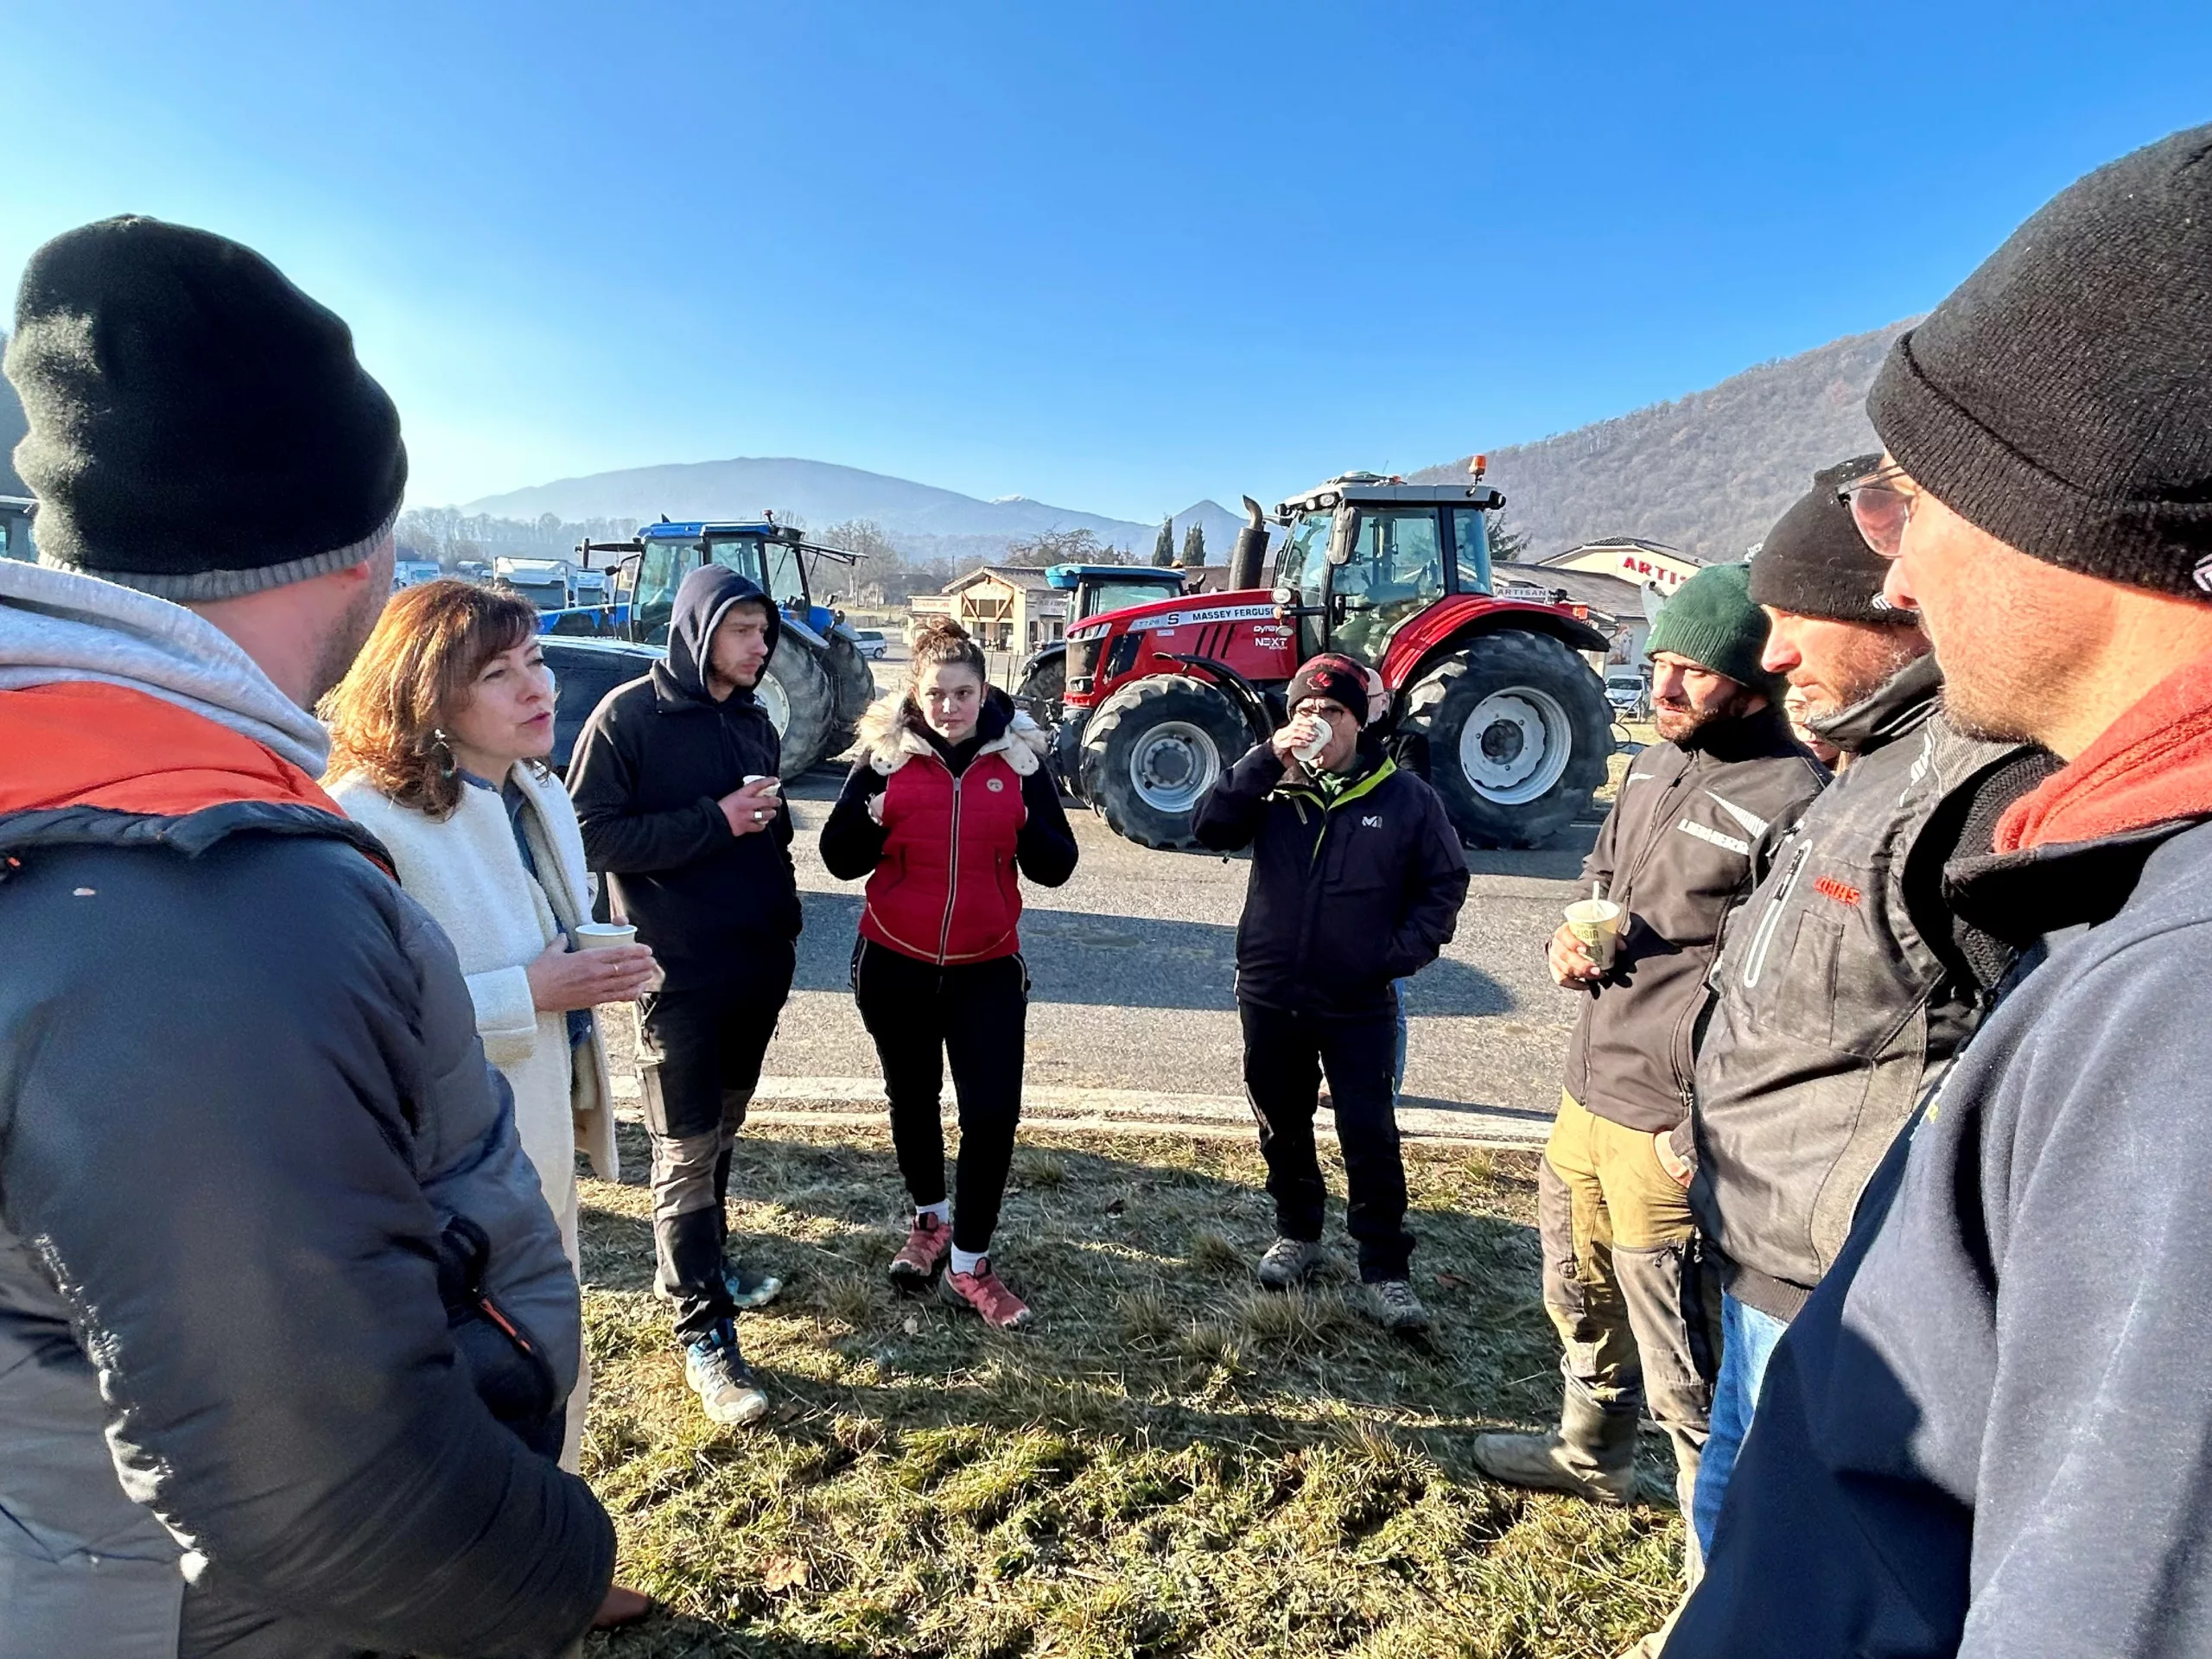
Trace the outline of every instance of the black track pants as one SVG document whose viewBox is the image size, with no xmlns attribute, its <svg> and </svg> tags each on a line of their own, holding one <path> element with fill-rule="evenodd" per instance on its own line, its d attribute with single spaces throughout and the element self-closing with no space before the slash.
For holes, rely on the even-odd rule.
<svg viewBox="0 0 2212 1659">
<path fill-rule="evenodd" d="M 941 1104 L 944 1066 L 949 1061 L 957 1100 L 961 1138 L 952 1241 L 962 1250 L 985 1251 L 998 1218 L 1019 1120 L 1027 988 L 1027 971 L 1019 956 L 941 968 L 863 938 L 855 949 L 853 983 L 859 1011 L 877 1047 L 889 1102 L 893 1141 L 902 1174 L 917 1207 L 939 1203 L 947 1197 Z"/>
<path fill-rule="evenodd" d="M 644 1113 L 652 1144 L 654 1231 L 659 1283 L 677 1304 L 676 1334 L 685 1344 L 696 1340 L 735 1313 L 724 1278 L 728 1184 L 734 1138 L 741 1128 L 788 990 L 789 970 L 744 986 L 664 991 L 639 999 L 639 1048 Z"/>
<path fill-rule="evenodd" d="M 1248 1097 L 1258 1123 L 1281 1235 L 1314 1243 L 1322 1236 L 1325 1191 L 1313 1134 L 1319 1085 L 1325 1071 L 1346 1173 L 1348 1230 L 1358 1245 L 1362 1281 L 1370 1283 L 1405 1278 L 1414 1239 L 1404 1228 L 1407 1192 L 1394 1108 L 1397 1035 L 1395 1009 L 1349 1017 L 1306 1015 L 1240 1001 L 1244 1040 L 1244 1077 Z"/>
</svg>

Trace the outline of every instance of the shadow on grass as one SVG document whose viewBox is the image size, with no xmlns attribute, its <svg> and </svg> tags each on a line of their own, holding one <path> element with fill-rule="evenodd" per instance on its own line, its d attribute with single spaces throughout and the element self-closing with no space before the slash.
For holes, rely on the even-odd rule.
<svg viewBox="0 0 2212 1659">
<path fill-rule="evenodd" d="M 744 1348 L 774 1402 L 769 1419 L 749 1432 L 709 1427 L 683 1385 L 665 1306 L 650 1295 L 652 1244 L 644 1185 L 585 1183 L 582 1249 L 594 1382 L 585 1470 L 618 1522 L 624 1575 L 674 1608 L 589 1651 L 641 1659 L 664 1655 L 1332 1653 L 1611 1654 L 1665 1611 L 1676 1530 L 1664 1511 L 1600 1512 L 1566 1499 L 1513 1494 L 1475 1478 L 1465 1450 L 1478 1429 L 1541 1421 L 1557 1407 L 1556 1349 L 1538 1302 L 1531 1159 L 1408 1147 L 1415 1284 L 1438 1321 L 1427 1341 L 1393 1339 L 1363 1317 L 1340 1215 L 1332 1209 L 1329 1273 L 1289 1296 L 1259 1291 L 1249 1266 L 1274 1234 L 1256 1150 L 1237 1141 L 1037 1135 L 1019 1148 L 994 1256 L 1039 1313 L 1033 1330 L 1002 1335 L 935 1300 L 898 1296 L 882 1273 L 905 1229 L 904 1196 L 888 1144 L 806 1129 L 741 1138 L 732 1181 L 732 1255 L 786 1277 L 783 1297 L 740 1321 Z"/>
</svg>

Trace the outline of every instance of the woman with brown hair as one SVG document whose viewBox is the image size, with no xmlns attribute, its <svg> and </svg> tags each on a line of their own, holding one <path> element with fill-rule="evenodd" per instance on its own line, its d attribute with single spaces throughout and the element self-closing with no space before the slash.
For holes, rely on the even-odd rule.
<svg viewBox="0 0 2212 1659">
<path fill-rule="evenodd" d="M 654 982 L 652 952 L 633 944 L 585 951 L 571 948 L 591 909 L 581 836 L 566 790 L 540 762 L 552 747 L 554 693 L 531 606 L 518 598 L 447 578 L 406 589 L 391 598 L 364 650 L 320 710 L 333 735 L 327 790 L 348 816 L 374 832 L 391 854 L 403 887 L 437 920 L 454 944 L 474 1002 L 485 1055 L 511 1084 L 517 1129 L 558 1224 L 572 1267 L 578 1262 L 575 1154 L 581 1142 L 601 1179 L 618 1179 L 606 1046 L 592 1012 L 598 1004 L 632 1001 Z M 590 1378 L 587 1362 L 569 1402 L 561 1465 L 576 1470 Z M 601 1626 L 641 1617 L 645 1599 L 618 1585 L 601 1613 Z"/>
<path fill-rule="evenodd" d="M 822 855 L 833 875 L 869 878 L 852 969 L 858 1009 L 879 1050 L 899 1162 L 915 1209 L 909 1236 L 888 1268 L 894 1286 L 918 1292 L 941 1274 L 940 1294 L 1001 1330 L 1029 1323 L 1029 1307 L 995 1272 L 988 1254 L 1009 1167 L 1019 1116 L 1028 977 L 1019 950 L 1020 875 L 1056 887 L 1073 874 L 1078 850 L 1043 758 L 1045 734 L 987 679 L 985 658 L 967 633 L 948 619 L 932 619 L 917 637 L 908 688 L 877 702 L 860 725 L 860 755 L 821 836 Z M 957 1211 L 947 1195 L 940 1107 L 943 1072 L 949 1060 L 958 1102 L 961 1134 Z"/>
</svg>

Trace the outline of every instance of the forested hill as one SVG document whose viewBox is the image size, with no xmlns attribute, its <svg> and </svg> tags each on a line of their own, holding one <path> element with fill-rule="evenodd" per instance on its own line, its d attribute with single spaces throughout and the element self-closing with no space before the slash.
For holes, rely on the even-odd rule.
<svg viewBox="0 0 2212 1659">
<path fill-rule="evenodd" d="M 1505 522 L 1529 539 L 1525 558 L 1539 558 L 1580 543 L 1618 535 L 1638 537 L 1684 549 L 1710 562 L 1740 557 L 1807 486 L 1813 471 L 1851 455 L 1878 448 L 1863 408 L 1866 392 L 1891 340 L 1916 318 L 1749 369 L 1702 391 L 1534 442 L 1489 451 L 1489 478 L 1506 494 Z M 1464 475 L 1468 457 L 1411 474 L 1424 482 Z"/>
</svg>

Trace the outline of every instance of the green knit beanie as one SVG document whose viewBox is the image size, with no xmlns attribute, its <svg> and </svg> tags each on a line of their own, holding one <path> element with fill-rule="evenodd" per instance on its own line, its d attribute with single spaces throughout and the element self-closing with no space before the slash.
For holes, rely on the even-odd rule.
<svg viewBox="0 0 2212 1659">
<path fill-rule="evenodd" d="M 1762 668 L 1760 659 L 1769 632 L 1769 619 L 1748 594 L 1750 564 L 1741 563 L 1707 567 L 1684 583 L 1667 601 L 1651 627 L 1646 645 L 1647 655 L 1671 652 L 1773 696 L 1777 692 L 1777 679 Z"/>
</svg>

